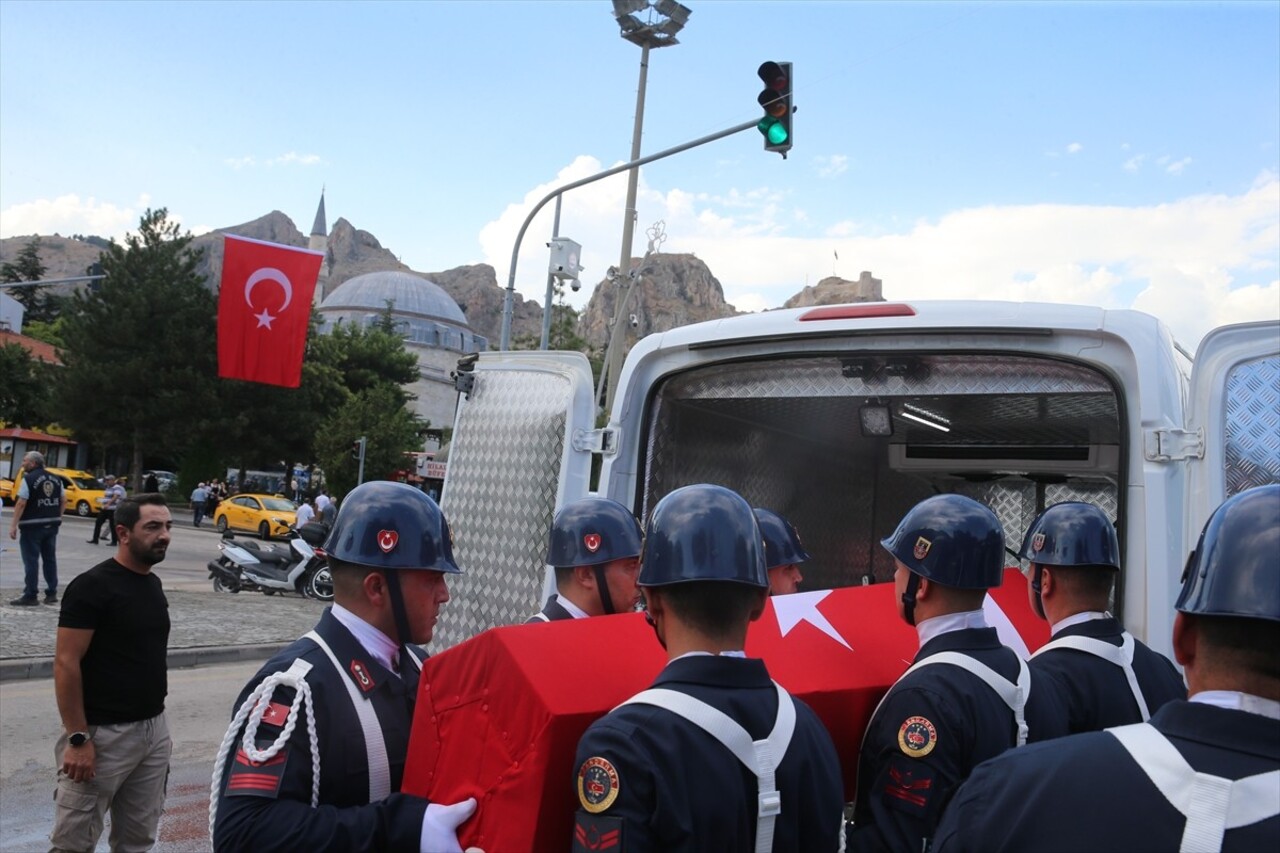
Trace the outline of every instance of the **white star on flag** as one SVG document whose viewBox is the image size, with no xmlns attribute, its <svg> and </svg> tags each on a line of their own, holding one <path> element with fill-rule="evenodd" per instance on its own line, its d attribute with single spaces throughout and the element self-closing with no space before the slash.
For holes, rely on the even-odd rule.
<svg viewBox="0 0 1280 853">
<path fill-rule="evenodd" d="M 817 605 L 831 593 L 831 589 L 775 596 L 771 598 L 781 635 L 785 637 L 796 625 L 803 621 L 811 624 L 820 631 L 829 636 L 851 651 L 851 647 L 822 613 L 817 610 Z"/>
<path fill-rule="evenodd" d="M 269 329 L 272 328 L 271 324 L 276 318 L 264 309 L 262 313 L 253 316 L 257 319 L 258 323 L 257 328 L 265 327 Z"/>
</svg>

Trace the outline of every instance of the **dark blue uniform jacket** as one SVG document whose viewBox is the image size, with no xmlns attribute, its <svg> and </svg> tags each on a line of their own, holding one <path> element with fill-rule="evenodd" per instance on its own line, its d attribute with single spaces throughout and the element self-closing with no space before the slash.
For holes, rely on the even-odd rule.
<svg viewBox="0 0 1280 853">
<path fill-rule="evenodd" d="M 893 685 L 869 725 L 861 748 L 855 810 L 855 829 L 848 840 L 852 850 L 920 851 L 933 833 L 943 809 L 960 784 L 978 764 L 1015 746 L 1017 731 L 1013 712 L 984 681 L 957 666 L 936 663 L 904 676 Z M 995 628 L 968 628 L 944 633 L 928 641 L 915 657 L 916 662 L 943 651 L 962 652 L 987 666 L 1014 683 L 1019 672 L 1016 653 L 1000 644 Z M 1032 674 L 1032 688 L 1024 711 L 1030 742 L 1064 735 L 1066 719 L 1053 684 Z"/>
<path fill-rule="evenodd" d="M 559 602 L 557 597 L 553 595 L 547 599 L 547 601 L 540 613 L 529 618 L 524 624 L 529 624 L 546 621 L 556 621 L 575 618 L 572 613 L 562 606 Z M 545 619 L 541 618 L 545 615 Z"/>
<path fill-rule="evenodd" d="M 687 851 L 695 853 L 752 851 L 756 834 L 757 778 L 726 747 L 692 723 L 666 709 L 640 704 L 622 706 L 596 721 L 580 739 L 575 765 L 575 796 L 583 803 L 578 783 L 585 767 L 594 767 L 597 774 L 597 808 L 615 784 L 606 773 L 610 767 L 616 774 L 617 795 L 608 807 L 593 814 L 580 807 L 575 817 L 574 850 L 643 851 Z M 775 821 L 774 851 L 836 851 L 843 809 L 841 773 L 832 738 L 809 707 L 795 699 L 796 721 L 793 737 L 775 776 L 781 796 L 781 813 Z M 688 694 L 729 715 L 757 741 L 773 730 L 779 699 L 762 660 L 719 656 L 697 656 L 671 661 L 652 685 Z"/>
<path fill-rule="evenodd" d="M 339 673 L 323 650 L 312 640 L 303 637 L 266 663 L 238 697 L 233 712 L 268 674 L 287 671 L 295 659 L 302 658 L 313 665 L 306 679 L 314 699 L 317 736 L 320 752 L 320 808 L 311 808 L 312 760 L 304 713 L 301 708 L 292 736 L 278 757 L 256 767 L 245 758 L 240 747 L 241 729 L 226 758 L 214 836 L 215 848 L 220 851 L 419 851 L 422 821 L 428 801 L 396 792 L 380 802 L 370 803 L 368 761 L 361 726 L 343 680 L 351 679 L 363 697 L 372 702 L 385 738 L 392 792 L 399 790 L 406 759 L 416 672 L 405 682 L 372 659 L 352 634 L 326 609 L 316 629 L 346 669 Z M 259 749 L 270 745 L 284 728 L 280 709 L 260 724 L 255 741 Z M 295 690 L 278 686 L 271 702 L 288 708 Z"/>
<path fill-rule="evenodd" d="M 1052 649 L 1030 660 L 1032 671 L 1053 678 L 1066 706 L 1069 732 L 1076 733 L 1101 730 L 1108 727 L 1143 722 L 1138 707 L 1122 668 L 1092 654 L 1074 649 Z M 1167 702 L 1186 698 L 1186 685 L 1174 664 L 1135 639 L 1133 667 L 1141 691 L 1151 714 Z M 1100 639 L 1119 647 L 1122 641 L 1122 629 L 1114 618 L 1092 620 L 1062 629 L 1052 639 L 1064 636 L 1082 636 Z"/>
<path fill-rule="evenodd" d="M 934 853 L 1017 851 L 1115 851 L 1119 853 L 1178 850 L 1186 820 L 1163 796 L 1120 743 L 1105 731 L 1077 736 L 1008 753 L 979 767 L 955 798 L 935 836 Z M 1195 770 L 1233 780 L 1280 769 L 1280 722 L 1261 715 L 1177 700 L 1163 706 L 1148 722 L 1165 735 Z M 1225 830 L 1223 851 L 1274 851 L 1280 848 L 1280 816 L 1256 824 Z"/>
</svg>

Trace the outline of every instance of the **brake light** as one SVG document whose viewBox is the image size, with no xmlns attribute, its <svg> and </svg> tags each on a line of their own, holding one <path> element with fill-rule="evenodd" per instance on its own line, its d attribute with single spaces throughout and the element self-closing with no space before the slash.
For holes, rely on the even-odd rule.
<svg viewBox="0 0 1280 853">
<path fill-rule="evenodd" d="M 903 303 L 892 303 L 877 302 L 871 303 L 846 304 L 818 307 L 804 313 L 797 319 L 804 321 L 844 319 L 857 319 L 883 317 L 915 316 L 916 312 L 911 306 Z"/>
</svg>

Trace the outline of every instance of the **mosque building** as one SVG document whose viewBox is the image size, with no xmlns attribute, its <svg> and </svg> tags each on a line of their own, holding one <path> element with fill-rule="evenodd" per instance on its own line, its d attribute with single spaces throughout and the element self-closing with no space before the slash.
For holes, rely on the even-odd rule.
<svg viewBox="0 0 1280 853">
<path fill-rule="evenodd" d="M 394 270 L 366 273 L 333 285 L 330 279 L 331 270 L 326 258 L 316 289 L 316 302 L 321 318 L 321 333 L 331 332 L 339 323 L 373 325 L 390 304 L 392 317 L 404 339 L 406 347 L 418 360 L 418 379 L 404 387 L 416 398 L 412 403 L 418 415 L 435 428 L 452 427 L 457 395 L 451 375 L 462 355 L 489 350 L 488 339 L 472 330 L 462 310 L 443 288 L 420 275 Z M 308 243 L 309 249 L 327 252 L 327 232 L 323 191 Z"/>
</svg>

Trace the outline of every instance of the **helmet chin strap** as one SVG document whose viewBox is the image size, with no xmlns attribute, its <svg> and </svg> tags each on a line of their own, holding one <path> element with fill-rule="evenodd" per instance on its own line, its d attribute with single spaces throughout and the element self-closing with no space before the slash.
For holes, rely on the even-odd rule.
<svg viewBox="0 0 1280 853">
<path fill-rule="evenodd" d="M 605 577 L 605 569 L 607 564 L 597 564 L 593 568 L 596 581 L 598 594 L 604 615 L 613 615 L 616 611 L 610 595 Z"/>
<path fill-rule="evenodd" d="M 1033 563 L 1033 574 L 1030 583 L 1031 588 L 1035 594 L 1033 602 L 1033 606 L 1035 611 L 1040 618 L 1047 619 L 1043 606 L 1041 589 L 1043 566 L 1038 563 Z"/>
<path fill-rule="evenodd" d="M 406 673 L 413 664 L 407 646 L 412 637 L 406 612 L 398 570 L 384 570 L 383 574 L 386 579 L 397 635 L 395 639 L 399 647 L 399 665 L 401 673 Z"/>
<path fill-rule="evenodd" d="M 909 626 L 916 626 L 915 615 L 916 596 L 919 585 L 919 576 L 912 572 L 909 577 L 906 588 L 902 596 L 903 610 L 904 619 Z"/>
</svg>

